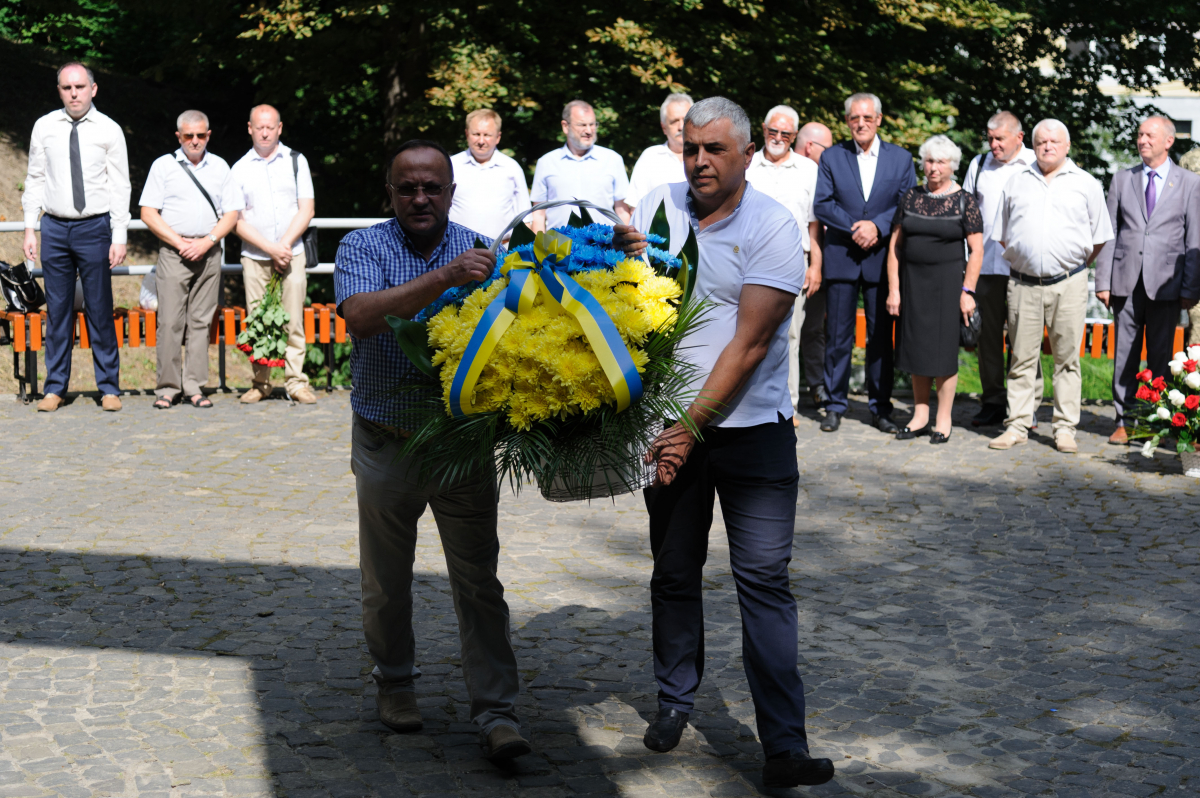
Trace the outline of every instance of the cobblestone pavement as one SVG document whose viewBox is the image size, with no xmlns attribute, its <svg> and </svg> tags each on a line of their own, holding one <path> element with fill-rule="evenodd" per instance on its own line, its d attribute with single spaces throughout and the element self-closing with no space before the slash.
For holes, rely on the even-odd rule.
<svg viewBox="0 0 1200 798">
<path fill-rule="evenodd" d="M 647 586 L 651 567 L 644 511 L 634 496 L 607 503 L 553 505 L 531 491 L 501 499 L 502 579 L 508 585 L 524 687 L 519 706 L 536 751 L 509 774 L 481 759 L 458 664 L 457 630 L 439 542 L 427 517 L 417 555 L 419 694 L 426 731 L 397 736 L 379 724 L 360 631 L 347 395 L 341 392 L 305 408 L 276 401 L 249 408 L 219 396 L 214 410 L 151 411 L 149 397 L 128 398 L 123 413 L 105 414 L 83 397 L 52 416 L 2 403 L 0 562 L 0 796 L 350 796 L 524 795 L 734 796 L 758 794 L 761 754 L 740 657 L 740 629 L 722 530 L 714 530 L 707 573 L 708 665 L 694 725 L 676 752 L 652 755 L 639 741 L 654 707 Z M 1193 796 L 1200 781 L 1200 716 L 1197 699 L 1197 487 L 1165 453 L 1153 460 L 1103 444 L 1109 423 L 1086 411 L 1080 455 L 1059 456 L 1044 435 L 1010 452 L 991 452 L 965 421 L 976 405 L 964 401 L 951 443 L 897 442 L 868 427 L 860 404 L 837 435 L 821 434 L 811 418 L 800 427 L 801 495 L 792 571 L 801 624 L 800 664 L 808 688 L 813 753 L 834 757 L 840 773 L 829 785 L 780 795 Z"/>
</svg>

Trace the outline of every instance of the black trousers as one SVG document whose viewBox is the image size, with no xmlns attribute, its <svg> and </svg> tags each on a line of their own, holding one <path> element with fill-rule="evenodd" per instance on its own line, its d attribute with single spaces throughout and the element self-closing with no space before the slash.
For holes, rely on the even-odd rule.
<svg viewBox="0 0 1200 798">
<path fill-rule="evenodd" d="M 806 748 L 804 688 L 797 666 L 797 606 L 790 589 L 788 566 L 790 562 L 795 524 L 798 481 L 795 432 L 790 418 L 778 422 L 745 428 L 709 428 L 669 486 L 645 490 L 654 562 L 651 590 L 655 676 L 658 682 L 660 706 L 691 713 L 704 666 L 704 615 L 702 603 L 702 571 L 706 560 L 715 496 L 720 496 L 743 627 L 743 660 L 755 708 L 760 739 L 767 755 Z"/>
</svg>

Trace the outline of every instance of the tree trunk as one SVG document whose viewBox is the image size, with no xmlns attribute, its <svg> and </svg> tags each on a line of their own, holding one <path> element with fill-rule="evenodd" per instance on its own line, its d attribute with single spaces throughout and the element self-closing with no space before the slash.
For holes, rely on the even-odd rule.
<svg viewBox="0 0 1200 798">
<path fill-rule="evenodd" d="M 406 33 L 397 36 L 401 43 L 400 52 L 389 68 L 384 112 L 385 126 L 385 143 L 390 149 L 406 139 L 407 113 L 411 101 L 420 98 L 422 85 L 426 76 L 423 67 L 427 62 L 426 54 L 427 44 L 426 39 L 427 25 L 423 18 L 415 17 L 408 22 Z"/>
</svg>

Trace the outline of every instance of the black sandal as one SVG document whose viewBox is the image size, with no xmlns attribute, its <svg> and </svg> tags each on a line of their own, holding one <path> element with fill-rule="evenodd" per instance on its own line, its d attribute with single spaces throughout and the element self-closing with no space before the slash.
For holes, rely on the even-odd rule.
<svg viewBox="0 0 1200 798">
<path fill-rule="evenodd" d="M 166 397 L 158 397 L 151 407 L 157 409 L 169 409 L 176 403 L 173 399 Z"/>
<path fill-rule="evenodd" d="M 201 394 L 187 398 L 188 403 L 195 408 L 213 408 L 213 402 Z"/>
</svg>

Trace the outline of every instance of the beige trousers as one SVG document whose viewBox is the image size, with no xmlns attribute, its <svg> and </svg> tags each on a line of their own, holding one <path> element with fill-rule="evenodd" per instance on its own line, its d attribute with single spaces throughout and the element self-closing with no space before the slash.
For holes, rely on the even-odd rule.
<svg viewBox="0 0 1200 798">
<path fill-rule="evenodd" d="M 819 291 L 811 297 L 805 297 L 803 293 L 797 296 L 788 335 L 789 355 L 788 386 L 793 410 L 798 409 L 799 395 L 799 380 L 802 368 L 809 390 L 823 383 L 825 344 L 825 334 L 826 296 L 824 291 Z"/>
<path fill-rule="evenodd" d="M 285 356 L 285 389 L 290 395 L 309 385 L 309 379 L 303 370 L 306 348 L 303 321 L 303 310 L 305 305 L 307 284 L 304 253 L 294 256 L 284 274 L 282 289 L 282 306 L 289 315 L 287 346 Z M 267 284 L 273 273 L 272 261 L 268 260 L 258 260 L 242 256 L 242 261 L 248 312 L 253 312 L 265 293 Z M 266 366 L 254 364 L 253 386 L 267 393 L 270 388 L 269 377 L 270 369 Z"/>
<path fill-rule="evenodd" d="M 156 267 L 155 283 L 158 295 L 156 356 L 157 360 L 156 396 L 172 399 L 181 392 L 189 398 L 200 393 L 208 378 L 209 329 L 217 306 L 222 254 L 220 246 L 215 244 L 202 261 L 185 261 L 174 247 L 160 246 Z M 186 331 L 186 362 L 182 351 Z"/>
<path fill-rule="evenodd" d="M 1083 271 L 1061 282 L 1048 286 L 1027 285 L 1011 278 L 1007 290 L 1009 336 L 1012 349 L 1007 386 L 1008 417 L 1005 422 L 1007 427 L 1026 435 L 1031 427 L 1035 410 L 1036 382 L 1041 380 L 1038 367 L 1044 328 L 1048 328 L 1054 363 L 1052 382 L 1054 398 L 1053 431 L 1074 433 L 1080 420 L 1082 382 L 1079 350 L 1085 325 L 1087 296 L 1087 272 Z"/>
</svg>

